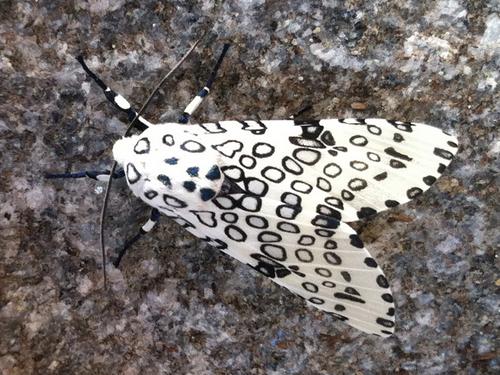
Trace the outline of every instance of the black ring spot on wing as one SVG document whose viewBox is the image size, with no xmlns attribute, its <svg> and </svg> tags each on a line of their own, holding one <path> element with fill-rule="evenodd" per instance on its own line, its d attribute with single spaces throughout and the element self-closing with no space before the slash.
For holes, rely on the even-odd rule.
<svg viewBox="0 0 500 375">
<path fill-rule="evenodd" d="M 142 137 L 144 138 L 139 139 L 134 147 L 134 152 L 137 154 L 144 154 L 149 153 L 150 149 L 150 142 L 148 138 L 146 137 Z"/>
<path fill-rule="evenodd" d="M 251 227 L 259 229 L 263 229 L 268 228 L 269 224 L 267 219 L 261 216 L 257 215 L 247 215 L 245 219 L 247 224 Z"/>
<path fill-rule="evenodd" d="M 275 149 L 275 147 L 270 144 L 262 142 L 258 142 L 253 146 L 252 151 L 253 156 L 257 157 L 258 158 L 265 158 L 269 157 L 274 153 Z"/>
</svg>

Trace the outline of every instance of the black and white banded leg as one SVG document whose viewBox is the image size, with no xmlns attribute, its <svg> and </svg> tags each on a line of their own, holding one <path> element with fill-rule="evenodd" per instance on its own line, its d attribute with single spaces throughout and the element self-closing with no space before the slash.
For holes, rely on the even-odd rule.
<svg viewBox="0 0 500 375">
<path fill-rule="evenodd" d="M 76 57 L 77 60 L 85 71 L 97 84 L 103 91 L 107 99 L 117 108 L 128 115 L 128 121 L 132 121 L 136 116 L 137 112 L 123 96 L 118 93 L 114 91 L 109 87 L 93 72 L 90 69 L 86 64 L 82 56 L 81 55 Z M 139 116 L 134 125 L 135 128 L 141 131 L 143 131 L 153 124 L 150 123 L 141 116 Z"/>
<path fill-rule="evenodd" d="M 198 93 L 192 101 L 187 105 L 182 114 L 178 117 L 178 122 L 182 124 L 188 124 L 191 116 L 200 105 L 202 103 L 203 99 L 207 97 L 214 82 L 218 71 L 223 60 L 231 44 L 224 44 L 223 49 L 207 81 L 202 89 Z"/>
<path fill-rule="evenodd" d="M 90 178 L 99 181 L 108 181 L 110 176 L 110 170 L 101 170 L 99 171 L 93 170 L 89 171 L 72 172 L 64 173 L 46 173 L 44 177 L 48 179 L 69 178 Z M 125 176 L 125 173 L 123 169 L 119 169 L 113 174 L 113 178 L 121 178 Z"/>
<path fill-rule="evenodd" d="M 156 208 L 152 208 L 149 220 L 144 224 L 136 235 L 127 241 L 122 249 L 119 254 L 117 258 L 113 263 L 115 267 L 118 267 L 123 257 L 128 249 L 136 242 L 142 237 L 153 229 L 153 228 L 160 219 L 160 212 Z"/>
</svg>

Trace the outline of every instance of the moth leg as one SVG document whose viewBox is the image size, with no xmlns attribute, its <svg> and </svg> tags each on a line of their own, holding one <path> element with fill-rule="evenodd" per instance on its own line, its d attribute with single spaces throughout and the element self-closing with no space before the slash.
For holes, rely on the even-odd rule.
<svg viewBox="0 0 500 375">
<path fill-rule="evenodd" d="M 107 99 L 118 109 L 127 114 L 129 122 L 136 118 L 137 112 L 123 96 L 118 93 L 114 91 L 109 87 L 93 72 L 90 69 L 86 64 L 82 56 L 80 55 L 76 57 L 76 58 L 89 77 L 92 78 L 103 91 Z M 139 116 L 134 125 L 138 130 L 143 131 L 153 124 L 150 123 L 141 116 Z"/>
<path fill-rule="evenodd" d="M 230 45 L 230 44 L 225 43 L 223 49 L 209 77 L 204 86 L 198 93 L 192 101 L 187 105 L 182 114 L 178 117 L 178 122 L 182 124 L 188 124 L 191 116 L 194 112 L 199 106 L 202 102 L 205 97 L 207 97 L 214 82 L 218 71 Z"/>
<path fill-rule="evenodd" d="M 160 212 L 156 208 L 152 208 L 149 220 L 144 224 L 136 235 L 130 239 L 126 241 L 125 245 L 121 250 L 117 258 L 113 263 L 115 267 L 118 267 L 123 257 L 128 249 L 136 242 L 153 228 L 160 219 Z"/>
<path fill-rule="evenodd" d="M 103 170 L 97 171 L 86 171 L 63 173 L 46 173 L 44 177 L 48 179 L 67 178 L 85 178 L 85 177 L 100 181 L 108 181 L 110 176 L 110 170 Z M 119 169 L 113 174 L 113 178 L 121 178 L 125 176 L 125 173 L 123 169 Z"/>
</svg>

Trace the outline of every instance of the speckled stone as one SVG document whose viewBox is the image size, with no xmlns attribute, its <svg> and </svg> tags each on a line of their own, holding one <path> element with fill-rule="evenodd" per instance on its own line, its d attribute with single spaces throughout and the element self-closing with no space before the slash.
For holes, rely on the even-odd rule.
<svg viewBox="0 0 500 375">
<path fill-rule="evenodd" d="M 500 372 L 497 345 L 500 277 L 498 271 L 498 196 L 500 25 L 498 1 L 291 1 L 158 1 L 96 0 L 85 2 L 4 0 L 0 6 L 0 329 L 0 371 L 4 374 L 482 374 Z M 104 185 L 93 181 L 45 181 L 42 173 L 109 167 L 112 143 L 122 135 L 127 118 L 110 106 L 97 86 L 87 78 L 73 56 L 84 53 L 91 68 L 138 107 L 154 85 L 206 28 L 211 30 L 198 49 L 149 107 L 146 117 L 153 121 L 172 121 L 202 85 L 224 41 L 233 43 L 213 92 L 196 115 L 194 121 L 255 118 L 282 119 L 310 102 L 315 117 L 381 117 L 430 123 L 457 134 L 461 143 L 459 155 L 436 185 L 412 203 L 357 224 L 356 229 L 381 264 L 392 285 L 397 307 L 397 333 L 386 341 L 360 333 L 314 309 L 254 271 L 196 240 L 167 219 L 127 255 L 120 271 L 109 266 L 110 291 L 103 290 L 98 237 L 98 223 Z M 147 209 L 118 181 L 113 188 L 106 237 L 113 254 L 147 217 Z"/>
</svg>

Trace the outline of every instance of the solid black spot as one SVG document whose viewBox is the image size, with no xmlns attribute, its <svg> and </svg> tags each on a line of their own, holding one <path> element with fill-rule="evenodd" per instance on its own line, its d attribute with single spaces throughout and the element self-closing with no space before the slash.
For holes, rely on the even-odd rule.
<svg viewBox="0 0 500 375">
<path fill-rule="evenodd" d="M 353 178 L 348 182 L 348 186 L 351 190 L 355 191 L 359 191 L 364 189 L 367 187 L 367 183 L 366 180 L 359 178 Z"/>
<path fill-rule="evenodd" d="M 398 202 L 394 200 L 386 200 L 385 203 L 386 207 L 393 208 L 391 207 L 395 207 L 400 204 L 398 203 L 400 202 Z"/>
<path fill-rule="evenodd" d="M 332 252 L 324 252 L 323 255 L 324 259 L 328 262 L 327 263 L 334 265 L 339 265 L 342 263 L 342 259 L 336 253 Z"/>
<path fill-rule="evenodd" d="M 410 199 L 412 199 L 416 197 L 421 194 L 422 194 L 423 190 L 417 187 L 413 187 L 407 190 L 407 197 Z"/>
<path fill-rule="evenodd" d="M 172 186 L 170 179 L 168 176 L 161 174 L 162 175 L 158 175 L 157 179 L 164 185 L 169 188 L 173 187 Z"/>
<path fill-rule="evenodd" d="M 344 200 L 349 201 L 353 200 L 354 198 L 355 197 L 353 193 L 345 189 L 344 189 L 341 191 L 341 195 Z"/>
<path fill-rule="evenodd" d="M 403 140 L 404 142 L 404 137 L 399 133 L 394 133 L 393 138 L 394 141 L 398 143 L 402 142 Z"/>
<path fill-rule="evenodd" d="M 344 306 L 340 304 L 336 304 L 334 307 L 335 310 L 338 311 L 344 311 L 346 309 L 345 306 Z"/>
<path fill-rule="evenodd" d="M 376 320 L 377 323 L 385 327 L 391 328 L 395 326 L 394 322 L 380 317 L 379 316 Z"/>
<path fill-rule="evenodd" d="M 385 179 L 386 177 L 387 179 L 387 172 L 383 172 L 379 174 L 375 176 L 374 175 L 374 179 L 377 181 L 381 181 Z"/>
<path fill-rule="evenodd" d="M 343 290 L 347 293 L 351 295 L 355 295 L 360 296 L 360 294 L 355 288 L 351 287 L 347 287 Z"/>
<path fill-rule="evenodd" d="M 145 193 L 146 198 L 151 199 L 155 198 L 158 194 L 156 191 L 150 190 L 146 192 Z"/>
<path fill-rule="evenodd" d="M 175 142 L 173 136 L 169 134 L 165 135 L 164 135 L 162 139 L 162 142 L 168 146 L 173 146 Z"/>
<path fill-rule="evenodd" d="M 412 158 L 404 154 L 397 152 L 393 147 L 389 147 L 384 150 L 387 154 L 393 157 L 407 161 L 409 161 L 413 160 Z"/>
<path fill-rule="evenodd" d="M 436 180 L 436 177 L 429 175 L 423 178 L 424 183 L 429 186 L 433 184 Z"/>
<path fill-rule="evenodd" d="M 369 267 L 376 268 L 378 266 L 376 260 L 370 257 L 366 257 L 364 261 L 365 264 Z"/>
<path fill-rule="evenodd" d="M 379 275 L 378 277 L 377 275 L 376 281 L 379 286 L 383 288 L 389 288 L 389 284 L 387 280 L 384 275 Z"/>
<path fill-rule="evenodd" d="M 458 144 L 452 141 L 448 141 L 447 144 L 451 147 L 457 148 L 458 146 Z"/>
<path fill-rule="evenodd" d="M 435 147 L 433 153 L 437 156 L 447 160 L 451 160 L 453 158 L 453 154 L 450 152 L 446 150 L 439 148 Z"/>
<path fill-rule="evenodd" d="M 348 271 L 341 271 L 341 274 L 342 276 L 346 282 L 350 282 L 351 280 L 351 276 Z"/>
<path fill-rule="evenodd" d="M 355 234 L 352 234 L 349 236 L 350 240 L 350 244 L 355 247 L 362 249 L 364 246 L 362 241 L 359 237 L 359 236 Z"/>
<path fill-rule="evenodd" d="M 328 150 L 328 152 L 331 156 L 335 156 L 334 157 L 338 155 L 338 152 L 335 150 Z"/>
<path fill-rule="evenodd" d="M 320 138 L 323 143 L 329 146 L 333 146 L 335 145 L 335 141 L 333 136 L 331 132 L 327 130 L 328 131 L 323 132 L 323 133 Z"/>
<path fill-rule="evenodd" d="M 394 316 L 395 312 L 395 309 L 392 307 L 390 307 L 387 312 L 386 314 L 389 316 Z"/>
<path fill-rule="evenodd" d="M 343 299 L 348 300 L 354 302 L 365 304 L 366 303 L 363 299 L 341 292 L 336 292 L 335 294 L 334 292 L 334 297 L 338 298 L 339 299 Z"/>
<path fill-rule="evenodd" d="M 393 302 L 393 298 L 391 294 L 387 293 L 386 293 L 381 296 L 384 301 L 391 303 Z"/>
<path fill-rule="evenodd" d="M 438 168 L 437 171 L 440 175 L 441 174 L 445 171 L 446 167 L 444 164 L 440 163 Z"/>
<path fill-rule="evenodd" d="M 378 212 L 376 210 L 370 207 L 362 207 L 357 213 L 358 218 L 362 219 L 375 214 Z"/>
<path fill-rule="evenodd" d="M 176 165 L 178 161 L 178 159 L 174 157 L 166 159 L 165 158 L 165 163 L 166 163 L 170 165 Z"/>
<path fill-rule="evenodd" d="M 361 135 L 355 135 L 350 138 L 350 143 L 356 146 L 362 146 L 360 147 L 366 146 L 368 142 L 367 138 Z"/>
<path fill-rule="evenodd" d="M 302 285 L 303 288 L 309 292 L 313 293 L 317 293 L 319 289 L 318 286 L 310 282 L 303 282 Z"/>
<path fill-rule="evenodd" d="M 217 180 L 221 178 L 221 174 L 220 170 L 217 165 L 213 165 L 206 175 L 205 177 L 209 180 Z"/>
<path fill-rule="evenodd" d="M 201 189 L 200 190 L 200 194 L 201 198 L 203 201 L 207 201 L 213 198 L 216 194 L 216 193 L 213 189 L 207 188 L 203 188 Z"/>
<path fill-rule="evenodd" d="M 391 167 L 397 169 L 406 168 L 406 165 L 400 161 L 395 159 L 391 159 L 389 164 L 390 164 Z"/>
<path fill-rule="evenodd" d="M 183 186 L 187 191 L 192 192 L 196 190 L 196 183 L 192 181 L 184 181 L 183 184 Z"/>
<path fill-rule="evenodd" d="M 199 169 L 199 167 L 188 167 L 186 171 L 189 176 L 194 177 L 198 177 Z"/>
</svg>

